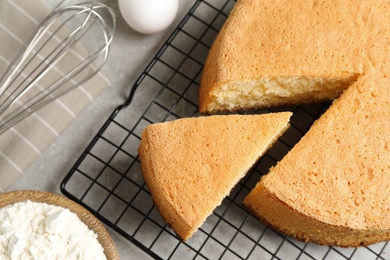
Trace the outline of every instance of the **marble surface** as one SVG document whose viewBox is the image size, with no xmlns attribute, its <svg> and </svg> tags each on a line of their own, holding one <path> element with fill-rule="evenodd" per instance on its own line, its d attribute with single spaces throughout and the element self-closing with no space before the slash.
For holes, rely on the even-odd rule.
<svg viewBox="0 0 390 260">
<path fill-rule="evenodd" d="M 119 11 L 117 1 L 103 0 L 102 2 L 112 7 L 115 11 L 117 15 L 117 27 L 115 35 L 107 62 L 102 70 L 107 77 L 111 80 L 112 85 L 93 102 L 29 169 L 21 178 L 10 187 L 8 191 L 24 189 L 30 189 L 47 191 L 61 194 L 60 189 L 60 183 L 101 126 L 116 107 L 125 100 L 133 84 L 174 29 L 193 4 L 195 0 L 180 0 L 178 14 L 173 24 L 166 31 L 151 35 L 143 35 L 132 30 L 124 21 Z M 150 258 L 137 247 L 123 238 L 115 232 L 107 228 L 111 235 L 118 249 L 121 259 L 147 259 Z M 48 4 L 54 6 L 54 1 L 48 0 Z"/>
</svg>

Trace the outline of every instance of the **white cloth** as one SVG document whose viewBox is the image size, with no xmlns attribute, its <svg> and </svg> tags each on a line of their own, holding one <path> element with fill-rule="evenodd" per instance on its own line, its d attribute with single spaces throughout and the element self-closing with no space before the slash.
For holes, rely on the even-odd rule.
<svg viewBox="0 0 390 260">
<path fill-rule="evenodd" d="M 31 165 L 49 146 L 61 133 L 66 127 L 70 125 L 80 112 L 98 96 L 110 83 L 100 72 L 81 86 L 75 89 L 29 116 L 10 129 L 0 135 L 0 191 L 5 190 L 19 177 L 28 169 Z M 44 0 L 35 0 L 31 1 L 19 0 L 1 0 L 0 5 L 0 73 L 2 73 L 19 48 L 41 20 L 45 18 L 51 11 L 51 10 Z M 83 48 L 79 52 L 86 52 Z"/>
</svg>

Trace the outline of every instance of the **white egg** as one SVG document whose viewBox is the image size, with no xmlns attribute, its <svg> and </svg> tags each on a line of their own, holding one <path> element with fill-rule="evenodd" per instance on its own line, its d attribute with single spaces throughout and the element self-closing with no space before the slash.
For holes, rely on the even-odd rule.
<svg viewBox="0 0 390 260">
<path fill-rule="evenodd" d="M 179 4 L 179 0 L 118 0 L 119 8 L 122 15 L 127 24 L 135 30 L 141 33 L 146 34 L 151 34 L 159 32 L 167 28 L 174 20 L 177 14 Z"/>
</svg>

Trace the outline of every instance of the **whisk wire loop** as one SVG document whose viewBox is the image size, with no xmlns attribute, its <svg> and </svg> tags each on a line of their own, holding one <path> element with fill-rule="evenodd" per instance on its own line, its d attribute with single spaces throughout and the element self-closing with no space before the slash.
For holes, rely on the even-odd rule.
<svg viewBox="0 0 390 260">
<path fill-rule="evenodd" d="M 103 4 L 94 2 L 84 2 L 76 5 L 62 6 L 63 0 L 36 28 L 35 30 L 21 47 L 0 78 L 0 134 L 27 116 L 78 86 L 82 85 L 100 71 L 108 57 L 109 49 L 114 33 L 116 24 L 114 10 Z M 86 56 L 79 53 L 82 48 L 80 44 L 81 39 L 92 37 L 93 48 L 88 44 L 89 49 Z"/>
</svg>

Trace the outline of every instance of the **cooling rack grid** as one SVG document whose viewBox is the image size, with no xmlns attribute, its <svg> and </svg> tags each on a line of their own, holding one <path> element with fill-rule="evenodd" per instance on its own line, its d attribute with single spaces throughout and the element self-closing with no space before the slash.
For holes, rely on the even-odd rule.
<svg viewBox="0 0 390 260">
<path fill-rule="evenodd" d="M 389 246 L 387 242 L 379 243 L 368 247 L 354 248 L 345 248 L 322 246 L 311 243 L 304 243 L 283 235 L 264 225 L 247 212 L 241 205 L 242 200 L 254 186 L 261 176 L 267 173 L 269 168 L 282 158 L 304 134 L 315 120 L 326 110 L 328 104 L 280 108 L 293 111 L 290 128 L 255 166 L 207 220 L 191 239 L 182 243 L 170 228 L 166 226 L 154 204 L 147 187 L 143 181 L 137 151 L 142 130 L 149 124 L 185 117 L 199 116 L 197 109 L 198 85 L 203 64 L 212 43 L 235 3 L 235 0 L 197 0 L 189 11 L 135 83 L 126 102 L 118 106 L 107 120 L 61 183 L 61 192 L 85 207 L 98 217 L 101 221 L 156 259 L 353 259 L 390 259 Z M 277 112 L 278 109 L 251 111 L 251 113 Z"/>
</svg>

